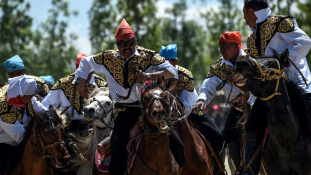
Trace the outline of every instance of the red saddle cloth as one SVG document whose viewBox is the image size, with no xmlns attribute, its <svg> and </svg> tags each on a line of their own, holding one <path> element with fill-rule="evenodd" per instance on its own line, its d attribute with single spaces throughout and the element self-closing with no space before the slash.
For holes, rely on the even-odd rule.
<svg viewBox="0 0 311 175">
<path fill-rule="evenodd" d="M 97 168 L 99 171 L 107 173 L 108 171 L 110 161 L 111 157 L 111 152 L 106 153 L 104 156 L 101 156 L 96 149 L 95 156 L 95 164 Z M 129 174 L 132 167 L 134 161 L 136 156 L 135 152 L 138 150 L 139 144 L 143 135 L 143 134 L 139 135 L 138 135 L 136 139 L 134 139 L 131 145 L 134 145 L 130 147 L 130 150 L 128 155 L 127 166 L 127 171 Z M 135 151 L 134 152 L 134 147 L 137 150 Z"/>
</svg>

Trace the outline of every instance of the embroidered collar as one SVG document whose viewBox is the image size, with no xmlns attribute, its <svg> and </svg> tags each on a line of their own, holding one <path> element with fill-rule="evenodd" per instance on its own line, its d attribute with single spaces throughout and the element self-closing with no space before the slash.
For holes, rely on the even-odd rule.
<svg viewBox="0 0 311 175">
<path fill-rule="evenodd" d="M 228 60 L 225 60 L 222 56 L 222 61 L 220 65 L 222 66 L 223 64 L 234 67 L 236 66 L 232 64 L 233 63 Z M 246 55 L 245 51 L 243 49 L 239 48 L 239 53 L 237 58 L 241 56 Z"/>
<path fill-rule="evenodd" d="M 134 54 L 132 54 L 129 58 L 133 57 L 134 55 L 139 56 L 141 56 L 137 50 L 137 47 L 135 47 L 135 51 Z M 120 56 L 124 58 L 120 53 L 118 50 L 118 54 L 114 57 L 119 57 Z"/>
<path fill-rule="evenodd" d="M 256 23 L 257 24 L 262 22 L 267 19 L 267 18 L 271 16 L 271 10 L 268 6 L 268 8 L 264 9 L 254 12 L 257 18 Z M 248 26 L 246 27 L 250 28 L 253 32 L 256 32 L 256 28 L 251 28 Z"/>
</svg>

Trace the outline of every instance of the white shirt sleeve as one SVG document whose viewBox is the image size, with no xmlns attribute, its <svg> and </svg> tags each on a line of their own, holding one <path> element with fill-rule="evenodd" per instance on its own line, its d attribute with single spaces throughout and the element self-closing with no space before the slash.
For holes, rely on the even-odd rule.
<svg viewBox="0 0 311 175">
<path fill-rule="evenodd" d="M 48 109 L 50 105 L 54 108 L 60 104 L 63 100 L 67 100 L 68 99 L 63 99 L 64 94 L 63 96 L 62 93 L 63 95 L 63 91 L 60 89 L 56 89 L 58 90 L 50 90 L 47 96 L 43 99 L 41 103 L 44 107 Z"/>
<path fill-rule="evenodd" d="M 308 53 L 311 47 L 311 41 L 308 35 L 298 27 L 295 20 L 294 21 L 295 27 L 294 31 L 286 33 L 279 33 L 279 34 L 283 39 L 284 41 L 288 43 L 291 47 L 287 48 L 289 49 L 289 57 L 295 62 L 300 61 L 298 60 L 305 58 Z"/>
<path fill-rule="evenodd" d="M 193 90 L 195 91 L 191 92 L 187 90 L 183 89 L 180 95 L 179 94 L 179 98 L 182 102 L 184 106 L 184 111 L 188 117 L 191 112 L 196 100 L 198 97 L 197 93 L 195 89 Z"/>
<path fill-rule="evenodd" d="M 23 135 L 25 131 L 24 126 L 25 125 L 23 125 L 18 121 L 15 122 L 15 124 L 11 124 L 4 122 L 1 118 L 0 120 L 0 127 L 4 130 L 6 134 L 16 142 L 18 143 L 23 139 Z"/>
<path fill-rule="evenodd" d="M 208 105 L 215 96 L 217 91 L 216 87 L 223 81 L 216 76 L 212 76 L 212 77 L 205 79 L 199 91 L 199 96 L 197 100 L 204 100 L 205 102 L 205 106 Z"/>
<path fill-rule="evenodd" d="M 165 62 L 159 65 L 155 66 L 151 66 L 144 72 L 150 73 L 155 72 L 161 69 L 165 69 L 172 73 L 175 77 L 176 73 L 176 69 L 167 61 L 165 61 Z"/>
<path fill-rule="evenodd" d="M 79 67 L 76 71 L 76 75 L 84 79 L 87 79 L 89 73 L 93 71 L 97 73 L 100 73 L 105 74 L 104 69 L 105 71 L 105 67 L 103 65 L 99 64 L 98 64 L 94 61 L 93 56 L 88 56 L 90 57 L 86 57 L 81 60 Z"/>
<path fill-rule="evenodd" d="M 36 96 L 32 97 L 33 109 L 38 112 L 41 113 L 39 112 L 47 111 L 48 110 L 44 105 L 43 106 L 41 102 L 37 101 L 36 97 L 34 97 Z"/>
</svg>

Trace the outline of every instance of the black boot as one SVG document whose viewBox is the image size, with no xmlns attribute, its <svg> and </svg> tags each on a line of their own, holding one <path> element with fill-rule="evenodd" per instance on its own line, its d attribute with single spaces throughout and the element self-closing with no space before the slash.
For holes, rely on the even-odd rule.
<svg viewBox="0 0 311 175">
<path fill-rule="evenodd" d="M 245 142 L 244 159 L 244 170 L 245 168 L 243 175 L 255 175 L 259 173 L 259 164 L 257 163 L 260 163 L 261 154 L 258 154 L 257 156 L 251 165 L 248 166 L 248 164 L 254 153 L 258 147 L 259 145 L 258 136 L 254 133 L 250 132 L 246 132 Z"/>
<path fill-rule="evenodd" d="M 235 168 L 235 172 L 236 173 L 232 172 L 233 175 L 233 173 L 238 175 L 242 173 L 243 169 L 243 167 L 240 167 L 241 158 L 240 155 L 240 147 L 237 142 L 232 142 L 227 145 L 228 147 L 229 152 L 230 156 L 230 158 L 233 162 L 234 170 Z"/>
<path fill-rule="evenodd" d="M 226 175 L 225 170 L 225 164 L 226 150 L 224 147 L 223 149 L 218 155 L 219 160 L 224 170 L 224 172 L 219 171 L 218 175 Z"/>
</svg>

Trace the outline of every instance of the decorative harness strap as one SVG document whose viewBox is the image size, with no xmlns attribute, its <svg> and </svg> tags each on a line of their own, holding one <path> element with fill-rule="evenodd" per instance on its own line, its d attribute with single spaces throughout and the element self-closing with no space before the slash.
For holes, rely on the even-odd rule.
<svg viewBox="0 0 311 175">
<path fill-rule="evenodd" d="M 261 79 L 261 81 L 271 80 L 276 79 L 277 81 L 277 82 L 274 93 L 271 95 L 267 97 L 264 98 L 256 97 L 264 101 L 266 101 L 270 99 L 276 95 L 281 95 L 281 93 L 277 92 L 279 86 L 279 82 L 281 78 L 285 78 L 283 79 L 288 80 L 286 76 L 283 71 L 279 70 L 281 69 L 279 61 L 276 59 L 275 59 L 278 65 L 278 69 L 272 68 L 270 68 L 264 71 L 263 70 L 259 63 L 258 63 L 256 59 L 252 59 L 252 60 L 256 65 L 261 74 L 259 78 L 257 77 L 252 77 L 256 79 Z M 274 73 L 272 76 L 271 73 Z"/>
</svg>

